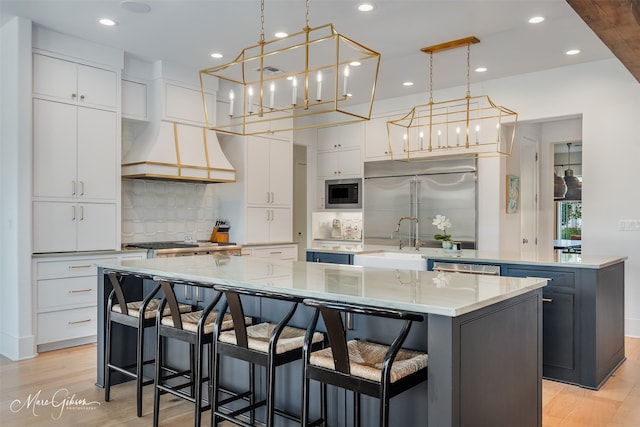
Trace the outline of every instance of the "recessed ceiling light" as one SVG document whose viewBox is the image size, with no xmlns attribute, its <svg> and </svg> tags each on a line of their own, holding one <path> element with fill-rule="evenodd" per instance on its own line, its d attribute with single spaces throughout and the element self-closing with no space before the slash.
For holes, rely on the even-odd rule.
<svg viewBox="0 0 640 427">
<path fill-rule="evenodd" d="M 274 33 L 274 35 L 276 38 L 284 38 L 288 36 L 289 35 L 285 32 L 278 32 Z"/>
<path fill-rule="evenodd" d="M 528 22 L 532 24 L 537 24 L 542 22 L 546 19 L 544 17 L 540 16 L 534 16 L 529 19 Z"/>
<path fill-rule="evenodd" d="M 117 24 L 117 22 L 109 18 L 101 18 L 97 20 L 101 25 L 106 26 L 116 26 Z"/>
<path fill-rule="evenodd" d="M 566 55 L 576 55 L 580 53 L 580 50 L 576 49 L 572 49 L 567 51 L 566 50 Z"/>
<path fill-rule="evenodd" d="M 150 12 L 151 8 L 148 4 L 142 2 L 125 0 L 125 1 L 120 2 L 121 7 L 126 10 L 131 12 L 138 13 L 146 13 Z"/>
<path fill-rule="evenodd" d="M 361 65 L 361 62 L 357 61 L 353 61 L 348 64 L 351 66 L 352 66 L 356 67 Z"/>
<path fill-rule="evenodd" d="M 373 10 L 374 8 L 375 7 L 371 4 L 367 3 L 363 3 L 358 5 L 357 9 L 362 12 L 369 12 Z"/>
<path fill-rule="evenodd" d="M 479 73 L 486 72 L 487 70 L 487 68 L 485 67 L 479 67 L 474 70 Z"/>
<path fill-rule="evenodd" d="M 211 57 L 217 59 L 221 58 L 224 56 L 220 53 L 216 52 L 210 54 Z"/>
<path fill-rule="evenodd" d="M 405 82 L 402 84 L 405 86 L 413 86 L 414 83 L 409 81 Z"/>
</svg>

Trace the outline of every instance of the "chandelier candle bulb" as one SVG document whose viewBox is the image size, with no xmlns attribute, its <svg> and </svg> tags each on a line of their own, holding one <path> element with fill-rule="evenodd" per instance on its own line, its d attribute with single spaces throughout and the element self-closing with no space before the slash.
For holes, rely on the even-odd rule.
<svg viewBox="0 0 640 427">
<path fill-rule="evenodd" d="M 481 126 L 477 125 L 475 127 L 475 143 L 477 144 L 479 143 L 479 139 L 478 141 L 480 127 Z"/>
<path fill-rule="evenodd" d="M 424 134 L 422 131 L 419 133 L 419 137 L 420 149 L 423 149 L 423 140 Z"/>
<path fill-rule="evenodd" d="M 457 133 L 456 138 L 457 138 L 456 141 L 456 146 L 457 146 L 461 145 L 459 143 L 460 129 L 458 126 L 456 129 L 456 135 Z"/>
<path fill-rule="evenodd" d="M 438 130 L 437 135 L 437 142 L 439 148 L 441 145 L 440 139 L 441 135 L 441 130 Z"/>
<path fill-rule="evenodd" d="M 318 71 L 317 74 L 317 94 L 316 99 L 317 101 L 321 101 L 322 97 L 322 75 L 321 71 Z"/>
<path fill-rule="evenodd" d="M 291 103 L 292 105 L 296 105 L 297 95 L 297 78 L 295 77 L 293 77 L 292 82 L 292 98 Z"/>
<path fill-rule="evenodd" d="M 345 96 L 345 98 L 348 94 L 348 80 L 350 69 L 349 71 L 349 66 L 345 66 L 344 68 L 343 89 L 343 96 Z"/>
<path fill-rule="evenodd" d="M 250 115 L 253 111 L 253 104 L 252 100 L 253 96 L 253 87 L 250 86 L 248 89 L 248 111 Z"/>
<path fill-rule="evenodd" d="M 234 94 L 233 90 L 230 90 L 229 95 L 229 116 L 233 116 L 234 108 Z"/>
<path fill-rule="evenodd" d="M 270 99 L 269 106 L 272 110 L 274 108 L 275 90 L 275 83 L 271 83 L 270 86 Z"/>
</svg>

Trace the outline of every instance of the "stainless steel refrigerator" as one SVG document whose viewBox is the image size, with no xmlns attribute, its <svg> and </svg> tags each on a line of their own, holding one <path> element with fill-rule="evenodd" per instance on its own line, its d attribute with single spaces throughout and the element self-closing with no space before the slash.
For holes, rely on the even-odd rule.
<svg viewBox="0 0 640 427">
<path fill-rule="evenodd" d="M 453 240 L 461 242 L 464 249 L 476 248 L 477 208 L 477 170 L 476 161 L 472 159 L 417 162 L 385 161 L 365 163 L 365 172 L 363 200 L 363 226 L 365 243 L 378 244 L 398 244 L 401 238 L 405 246 L 413 245 L 416 237 L 428 247 L 438 247 L 442 244 L 434 239 L 434 235 L 441 233 L 432 223 L 434 217 L 439 214 L 451 219 L 452 227 L 446 230 L 452 236 Z M 413 221 L 403 221 L 399 232 L 395 232 L 399 219 L 406 216 L 418 218 L 418 228 Z M 417 227 L 419 235 L 414 234 Z"/>
</svg>

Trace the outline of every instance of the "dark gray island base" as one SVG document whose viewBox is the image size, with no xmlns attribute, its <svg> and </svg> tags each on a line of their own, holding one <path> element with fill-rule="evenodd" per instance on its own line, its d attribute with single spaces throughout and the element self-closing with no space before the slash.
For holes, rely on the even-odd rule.
<svg viewBox="0 0 640 427">
<path fill-rule="evenodd" d="M 624 259 L 619 259 L 596 267 L 592 265 L 569 264 L 543 265 L 531 263 L 504 262 L 455 259 L 456 264 L 471 263 L 475 265 L 498 265 L 502 275 L 514 277 L 542 277 L 550 279 L 543 291 L 543 377 L 549 379 L 568 383 L 595 390 L 599 389 L 625 360 L 624 335 Z M 450 257 L 430 257 L 428 261 L 428 269 L 433 270 L 434 262 L 443 265 L 452 262 Z"/>
<path fill-rule="evenodd" d="M 139 275 L 127 282 L 127 291 L 140 294 L 154 275 L 201 282 L 205 288 L 216 283 L 245 288 L 267 288 L 304 297 L 403 309 L 423 314 L 426 321 L 413 326 L 406 347 L 428 352 L 428 382 L 391 400 L 391 426 L 542 426 L 542 288 L 547 280 L 531 278 L 484 277 L 452 274 L 446 282 L 434 272 L 408 271 L 312 263 L 231 257 L 221 263 L 215 254 L 203 256 L 135 261 L 99 265 L 99 313 L 97 386 L 104 386 L 104 325 L 106 300 L 111 289 L 108 280 L 104 280 L 104 269 Z M 302 381 L 301 364 L 293 363 L 277 377 L 278 405 L 295 412 L 299 412 Z M 350 395 L 330 388 L 330 426 L 349 426 L 352 403 Z M 352 332 L 356 337 L 387 339 L 391 325 L 369 322 L 357 317 Z M 135 359 L 135 334 L 124 330 L 115 330 L 114 346 L 122 363 Z M 248 308 L 248 314 L 265 318 L 276 317 L 282 313 L 276 304 L 264 303 Z M 246 374 L 246 366 L 222 361 L 226 380 L 232 385 Z M 363 425 L 377 424 L 377 402 L 364 399 L 362 407 Z M 309 317 L 303 306 L 294 319 L 294 326 L 306 327 Z M 148 340 L 145 351 L 150 354 L 155 342 Z M 209 289 L 198 291 L 206 300 Z"/>
</svg>

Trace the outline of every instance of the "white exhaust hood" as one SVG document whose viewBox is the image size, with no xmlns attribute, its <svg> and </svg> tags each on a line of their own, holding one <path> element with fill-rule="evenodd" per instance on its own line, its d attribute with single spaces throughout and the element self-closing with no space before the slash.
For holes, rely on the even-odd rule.
<svg viewBox="0 0 640 427">
<path fill-rule="evenodd" d="M 160 121 L 147 124 L 146 128 L 133 143 L 129 151 L 124 155 L 122 163 L 122 178 L 131 178 L 156 179 L 179 181 L 204 182 L 210 183 L 235 181 L 235 170 L 222 151 L 216 133 L 206 128 L 166 121 Z"/>
<path fill-rule="evenodd" d="M 152 65 L 151 73 L 153 77 L 149 85 L 149 120 L 128 146 L 128 150 L 123 152 L 122 165 L 122 177 L 130 179 L 135 178 L 209 183 L 228 182 L 236 182 L 236 171 L 223 152 L 215 132 L 204 128 L 204 109 L 202 105 L 202 92 L 195 89 L 193 78 L 198 76 L 197 71 L 181 67 L 175 64 L 158 61 Z M 215 99 L 217 85 L 207 90 L 207 106 L 215 112 Z M 132 67 L 137 64 L 130 59 L 129 63 Z"/>
</svg>

